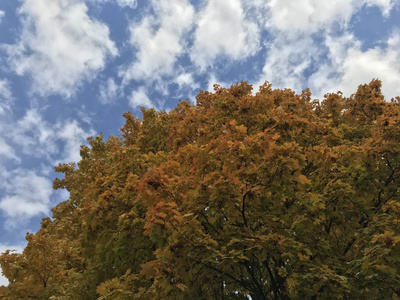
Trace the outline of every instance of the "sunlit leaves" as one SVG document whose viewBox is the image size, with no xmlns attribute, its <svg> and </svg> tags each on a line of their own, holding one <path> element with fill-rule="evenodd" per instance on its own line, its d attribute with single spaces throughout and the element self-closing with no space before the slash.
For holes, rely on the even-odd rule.
<svg viewBox="0 0 400 300">
<path fill-rule="evenodd" d="M 143 119 L 138 119 L 128 112 L 121 136 L 105 139 L 101 136 L 90 138 L 88 147 L 81 147 L 82 160 L 77 165 L 65 164 L 57 167 L 57 171 L 65 174 L 64 178 L 55 180 L 54 187 L 69 189 L 71 198 L 53 209 L 54 220 L 45 219 L 38 234 L 28 236 L 29 242 L 23 254 L 4 253 L 1 257 L 3 272 L 11 282 L 9 288 L 0 290 L 0 294 L 13 297 L 28 292 L 42 298 L 51 295 L 65 299 L 246 299 L 394 299 L 399 296 L 400 242 L 400 143 L 400 106 L 398 101 L 385 102 L 377 79 L 361 87 L 348 99 L 340 93 L 327 94 L 322 102 L 313 101 L 309 89 L 299 95 L 288 89 L 274 91 L 268 82 L 252 95 L 252 86 L 243 82 L 228 89 L 216 85 L 214 93 L 200 92 L 195 106 L 184 100 L 169 113 L 142 109 Z M 40 259 L 42 248 L 52 254 Z M 42 276 L 48 278 L 46 288 L 40 281 Z"/>
</svg>

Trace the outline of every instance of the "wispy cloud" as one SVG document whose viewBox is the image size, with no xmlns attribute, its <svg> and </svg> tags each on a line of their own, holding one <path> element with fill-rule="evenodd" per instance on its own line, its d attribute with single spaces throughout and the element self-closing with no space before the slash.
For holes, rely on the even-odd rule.
<svg viewBox="0 0 400 300">
<path fill-rule="evenodd" d="M 64 145 L 60 161 L 63 162 L 78 162 L 80 159 L 80 145 L 85 143 L 87 138 L 95 134 L 95 133 L 92 129 L 88 132 L 83 129 L 76 120 L 69 120 L 63 123 L 58 123 L 55 128 L 54 134 L 58 140 L 62 141 Z"/>
<path fill-rule="evenodd" d="M 147 108 L 152 107 L 156 107 L 155 105 L 149 98 L 144 87 L 140 87 L 139 89 L 132 92 L 130 97 L 129 99 L 129 103 L 132 108 L 136 108 L 140 106 L 147 107 Z"/>
<path fill-rule="evenodd" d="M 101 103 L 104 104 L 109 104 L 115 102 L 115 101 L 118 96 L 122 91 L 121 86 L 117 85 L 117 84 L 113 78 L 109 78 L 106 82 L 100 85 L 99 98 Z"/>
<path fill-rule="evenodd" d="M 12 140 L 18 147 L 18 149 L 26 155 L 34 156 L 40 158 L 44 158 L 52 163 L 78 161 L 79 159 L 79 145 L 85 143 L 87 137 L 96 133 L 92 130 L 86 131 L 79 125 L 78 121 L 68 119 L 51 124 L 45 120 L 40 112 L 36 109 L 29 109 L 24 116 L 9 127 L 8 134 L 8 138 Z M 53 158 L 58 156 L 58 159 Z"/>
<path fill-rule="evenodd" d="M 116 3 L 118 5 L 122 7 L 128 7 L 133 9 L 137 7 L 137 1 L 135 0 L 86 0 L 88 1 L 97 3 L 102 4 L 108 2 L 112 3 Z"/>
<path fill-rule="evenodd" d="M 0 115 L 4 114 L 6 111 L 10 111 L 12 103 L 14 99 L 14 98 L 11 91 L 11 86 L 10 82 L 6 79 L 0 79 Z"/>
<path fill-rule="evenodd" d="M 179 74 L 175 80 L 175 81 L 178 85 L 180 89 L 185 88 L 189 88 L 192 90 L 199 88 L 199 83 L 197 83 L 194 81 L 193 74 L 184 72 L 180 74 Z"/>
<path fill-rule="evenodd" d="M 388 16 L 390 12 L 395 6 L 396 5 L 397 5 L 400 3 L 396 0 L 365 0 L 365 3 L 370 6 L 378 6 L 381 10 L 384 16 Z"/>
<path fill-rule="evenodd" d="M 132 8 L 136 8 L 137 4 L 137 1 L 135 0 L 117 0 L 117 3 L 121 6 L 126 6 Z"/>
<path fill-rule="evenodd" d="M 3 139 L 0 136 L 0 161 L 2 156 L 6 158 L 11 159 L 19 163 L 21 160 L 16 154 L 14 149 Z"/>
<path fill-rule="evenodd" d="M 281 33 L 276 35 L 272 42 L 267 45 L 267 55 L 259 82 L 255 85 L 259 86 L 266 80 L 270 82 L 277 88 L 290 88 L 300 92 L 305 84 L 305 70 L 317 59 L 318 53 L 318 47 L 311 36 L 305 35 L 297 35 Z"/>
<path fill-rule="evenodd" d="M 5 13 L 5 12 L 1 10 L 0 11 L 0 22 L 1 24 L 3 17 L 4 19 Z"/>
</svg>

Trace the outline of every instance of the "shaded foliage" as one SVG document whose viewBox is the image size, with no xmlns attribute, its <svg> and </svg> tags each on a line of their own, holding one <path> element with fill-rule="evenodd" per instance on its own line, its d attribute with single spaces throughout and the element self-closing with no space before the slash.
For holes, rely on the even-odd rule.
<svg viewBox="0 0 400 300">
<path fill-rule="evenodd" d="M 347 99 L 340 93 L 327 94 L 322 102 L 312 101 L 310 90 L 305 90 L 299 95 L 288 89 L 274 91 L 267 82 L 253 95 L 251 86 L 244 82 L 227 89 L 215 85 L 215 93 L 199 92 L 196 106 L 184 101 L 169 113 L 143 109 L 143 120 L 128 113 L 121 135 L 104 141 L 102 135 L 89 139 L 90 147 L 82 146 L 80 163 L 59 165 L 55 170 L 66 175 L 54 181 L 54 189 L 64 188 L 70 192 L 70 199 L 53 208 L 53 219 L 45 218 L 38 233 L 27 235 L 28 245 L 22 254 L 5 251 L 0 260 L 4 275 L 9 279 L 11 285 L 0 289 L 1 299 L 249 299 L 398 299 L 400 295 L 400 225 L 400 114 L 399 97 L 387 103 L 381 93 L 381 81 L 373 80 L 370 84 L 360 85 L 357 92 Z"/>
</svg>

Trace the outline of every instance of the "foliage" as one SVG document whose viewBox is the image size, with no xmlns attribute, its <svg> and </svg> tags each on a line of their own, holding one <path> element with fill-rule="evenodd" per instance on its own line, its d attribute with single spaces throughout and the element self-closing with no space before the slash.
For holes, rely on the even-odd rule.
<svg viewBox="0 0 400 300">
<path fill-rule="evenodd" d="M 400 194 L 400 97 L 387 103 L 382 95 L 380 81 L 374 80 L 369 84 L 359 86 L 358 91 L 347 99 L 340 93 L 326 94 L 323 101 L 312 101 L 310 90 L 305 90 L 299 95 L 288 89 L 274 91 L 267 82 L 253 95 L 251 86 L 244 82 L 226 89 L 215 84 L 215 93 L 199 92 L 196 106 L 184 101 L 169 113 L 142 109 L 143 119 L 138 119 L 128 112 L 121 135 L 104 141 L 102 136 L 89 139 L 90 147 L 82 146 L 80 163 L 55 167 L 66 177 L 54 181 L 54 187 L 68 189 L 71 198 L 53 208 L 53 219 L 45 218 L 38 233 L 27 235 L 28 245 L 21 255 L 8 251 L 1 256 L 0 263 L 4 274 L 10 281 L 10 285 L 0 289 L 0 296 L 8 299 L 249 299 L 400 299 Z"/>
</svg>

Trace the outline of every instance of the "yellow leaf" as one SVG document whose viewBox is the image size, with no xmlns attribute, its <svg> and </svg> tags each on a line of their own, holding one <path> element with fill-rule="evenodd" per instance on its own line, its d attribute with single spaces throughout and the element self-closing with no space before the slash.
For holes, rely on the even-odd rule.
<svg viewBox="0 0 400 300">
<path fill-rule="evenodd" d="M 311 184 L 311 180 L 306 177 L 306 176 L 302 174 L 298 174 L 297 179 L 296 177 L 297 182 L 304 185 L 309 184 Z"/>
</svg>

